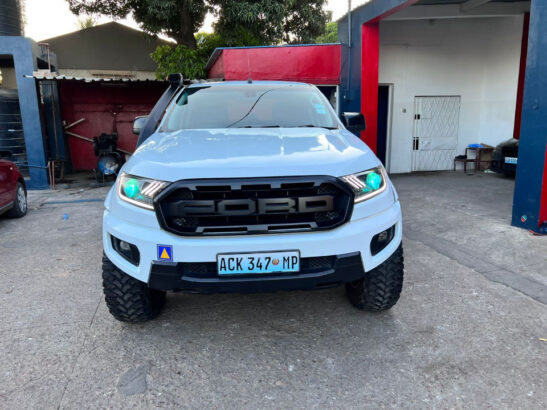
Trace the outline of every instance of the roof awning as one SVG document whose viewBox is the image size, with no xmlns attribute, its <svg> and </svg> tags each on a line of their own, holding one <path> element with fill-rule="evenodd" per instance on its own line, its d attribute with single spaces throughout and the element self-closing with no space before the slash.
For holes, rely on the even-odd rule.
<svg viewBox="0 0 547 410">
<path fill-rule="evenodd" d="M 165 82 L 164 80 L 152 79 L 143 79 L 127 77 L 81 77 L 64 75 L 60 75 L 53 72 L 36 71 L 31 75 L 25 75 L 24 78 L 34 78 L 37 80 L 61 80 L 80 81 L 89 83 L 92 82 Z"/>
</svg>

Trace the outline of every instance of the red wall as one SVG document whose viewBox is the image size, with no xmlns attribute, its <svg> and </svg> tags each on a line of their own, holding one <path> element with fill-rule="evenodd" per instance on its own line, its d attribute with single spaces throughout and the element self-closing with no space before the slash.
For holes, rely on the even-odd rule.
<svg viewBox="0 0 547 410">
<path fill-rule="evenodd" d="M 138 137 L 132 133 L 132 124 L 135 117 L 141 115 L 147 115 L 166 88 L 166 84 L 162 82 L 89 82 L 66 80 L 59 80 L 59 87 L 62 118 L 67 125 L 85 117 L 83 122 L 68 130 L 74 133 L 88 138 L 92 138 L 103 133 L 110 133 L 117 131 L 119 136 L 118 147 L 131 152 L 134 151 Z M 96 167 L 97 159 L 93 154 L 93 144 L 65 134 L 69 147 L 73 169 L 90 170 Z"/>
<path fill-rule="evenodd" d="M 366 130 L 361 133 L 361 138 L 369 147 L 373 152 L 377 153 L 377 128 L 378 106 L 379 41 L 379 22 L 363 24 L 362 29 L 361 79 L 361 111 L 366 119 L 369 119 Z"/>
<path fill-rule="evenodd" d="M 539 226 L 543 223 L 547 223 L 547 150 L 546 148 L 545 159 L 543 176 L 542 193 L 540 203 Z"/>
<path fill-rule="evenodd" d="M 248 80 L 249 76 L 256 80 L 298 81 L 324 85 L 335 85 L 340 83 L 341 53 L 341 45 L 311 45 L 309 46 L 288 46 L 223 49 L 220 55 L 209 70 L 209 78 L 221 78 L 227 80 L 238 80 L 243 81 Z"/>
<path fill-rule="evenodd" d="M 522 112 L 522 106 L 523 102 L 527 55 L 529 25 L 530 17 L 529 12 L 524 14 L 523 30 L 521 46 L 520 62 L 517 95 L 513 138 L 519 139 L 521 126 Z"/>
<path fill-rule="evenodd" d="M 222 53 L 221 52 L 214 64 L 210 69 L 208 73 L 208 77 L 213 79 L 217 78 L 222 79 L 224 78 L 224 60 L 223 62 L 224 54 Z"/>
</svg>

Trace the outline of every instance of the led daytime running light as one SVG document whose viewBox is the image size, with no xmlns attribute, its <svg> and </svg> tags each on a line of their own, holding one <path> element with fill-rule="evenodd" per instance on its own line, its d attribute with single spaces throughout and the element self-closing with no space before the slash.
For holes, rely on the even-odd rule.
<svg viewBox="0 0 547 410">
<path fill-rule="evenodd" d="M 140 207 L 152 210 L 154 209 L 153 202 L 154 197 L 162 191 L 168 184 L 167 182 L 138 177 L 126 174 L 122 174 L 119 179 L 118 184 L 118 196 L 125 201 Z"/>
<path fill-rule="evenodd" d="M 378 167 L 362 172 L 341 177 L 342 180 L 351 188 L 355 195 L 355 201 L 356 203 L 364 201 L 373 197 L 379 194 L 385 190 L 387 186 L 387 176 L 383 167 Z"/>
</svg>

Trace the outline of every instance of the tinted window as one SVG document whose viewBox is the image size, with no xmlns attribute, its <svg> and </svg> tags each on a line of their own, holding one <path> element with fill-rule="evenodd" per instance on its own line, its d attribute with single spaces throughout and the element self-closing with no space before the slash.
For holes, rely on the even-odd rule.
<svg viewBox="0 0 547 410">
<path fill-rule="evenodd" d="M 256 127 L 313 127 L 338 128 L 338 123 L 328 103 L 319 91 L 312 86 L 300 85 L 264 85 L 247 84 L 243 85 L 228 85 L 193 87 L 185 89 L 169 107 L 161 131 L 173 131 L 183 129 L 202 129 Z"/>
</svg>

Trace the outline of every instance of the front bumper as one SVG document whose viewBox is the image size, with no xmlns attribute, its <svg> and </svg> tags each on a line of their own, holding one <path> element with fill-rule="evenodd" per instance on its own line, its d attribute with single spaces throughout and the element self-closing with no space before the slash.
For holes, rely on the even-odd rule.
<svg viewBox="0 0 547 410">
<path fill-rule="evenodd" d="M 210 292 L 231 291 L 244 291 L 250 287 L 260 291 L 262 286 L 250 282 L 273 283 L 277 281 L 281 289 L 290 289 L 316 287 L 325 283 L 339 283 L 353 281 L 383 262 L 395 252 L 401 242 L 402 234 L 401 209 L 399 201 L 394 201 L 394 191 L 391 187 L 388 191 L 370 200 L 355 206 L 352 219 L 340 227 L 326 231 L 256 235 L 189 237 L 179 236 L 161 229 L 154 213 L 119 200 L 115 194 L 108 194 L 103 220 L 103 238 L 104 252 L 113 264 L 130 276 L 159 288 L 180 289 L 184 288 Z M 288 250 L 298 249 L 302 258 L 333 256 L 338 262 L 331 268 L 318 271 L 276 277 L 264 275 L 258 278 L 239 277 L 229 279 L 216 277 L 188 279 L 181 270 L 180 263 L 216 263 L 218 253 L 240 253 Z M 136 246 L 140 254 L 140 262 L 137 267 L 125 259 L 113 249 L 111 235 Z M 375 255 L 371 255 L 370 244 L 373 236 L 391 227 L 395 226 L 395 236 L 384 249 Z M 171 245 L 173 262 L 158 262 L 157 245 Z M 169 285 L 157 285 L 157 278 L 171 276 Z M 351 262 L 347 266 L 348 256 Z M 360 269 L 356 261 L 360 262 Z"/>
<path fill-rule="evenodd" d="M 312 260 L 328 260 L 321 266 L 321 262 L 310 263 L 298 273 L 294 274 L 257 275 L 240 277 L 227 277 L 219 278 L 212 269 L 192 269 L 192 266 L 212 265 L 211 267 L 216 267 L 215 263 L 198 264 L 192 263 L 172 263 L 156 262 L 152 263 L 149 281 L 149 286 L 154 289 L 167 291 L 176 290 L 197 293 L 222 293 L 227 292 L 241 293 L 286 290 L 322 288 L 334 286 L 359 279 L 365 274 L 359 253 L 354 253 L 345 255 L 317 258 L 304 258 L 303 261 Z"/>
</svg>

